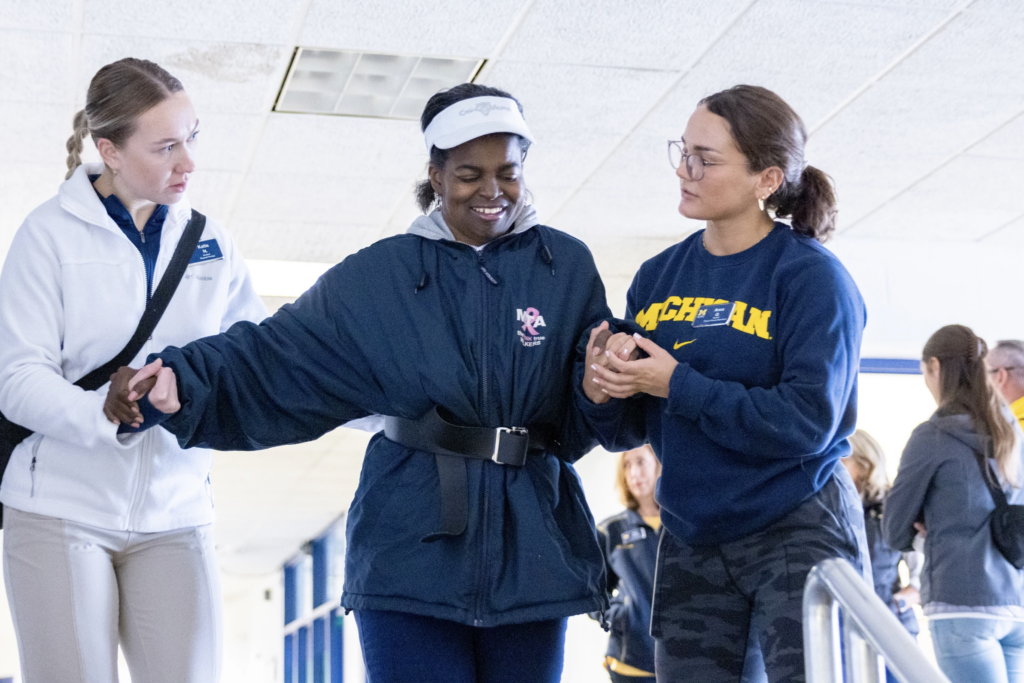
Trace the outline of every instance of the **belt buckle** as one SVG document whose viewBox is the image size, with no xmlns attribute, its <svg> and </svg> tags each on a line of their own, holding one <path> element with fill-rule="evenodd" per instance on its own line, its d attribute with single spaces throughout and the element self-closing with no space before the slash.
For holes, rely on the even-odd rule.
<svg viewBox="0 0 1024 683">
<path fill-rule="evenodd" d="M 491 460 L 497 464 L 506 465 L 522 466 L 525 464 L 529 443 L 529 430 L 522 427 L 498 427 L 496 431 L 495 445 Z"/>
</svg>

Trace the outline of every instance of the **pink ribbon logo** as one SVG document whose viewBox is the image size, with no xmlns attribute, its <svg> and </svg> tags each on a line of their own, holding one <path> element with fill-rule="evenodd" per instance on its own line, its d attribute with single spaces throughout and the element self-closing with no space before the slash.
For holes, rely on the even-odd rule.
<svg viewBox="0 0 1024 683">
<path fill-rule="evenodd" d="M 533 326 L 541 316 L 537 308 L 529 307 L 523 313 L 522 319 L 523 321 L 522 329 L 532 336 L 538 336 L 538 332 Z"/>
</svg>

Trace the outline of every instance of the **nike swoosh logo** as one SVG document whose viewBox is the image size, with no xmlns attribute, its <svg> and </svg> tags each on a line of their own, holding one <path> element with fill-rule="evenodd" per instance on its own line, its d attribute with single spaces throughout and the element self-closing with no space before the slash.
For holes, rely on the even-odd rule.
<svg viewBox="0 0 1024 683">
<path fill-rule="evenodd" d="M 680 342 L 676 342 L 673 347 L 674 350 L 677 350 L 683 346 L 693 343 L 693 342 L 697 340 L 688 340 L 690 341 Z"/>
</svg>

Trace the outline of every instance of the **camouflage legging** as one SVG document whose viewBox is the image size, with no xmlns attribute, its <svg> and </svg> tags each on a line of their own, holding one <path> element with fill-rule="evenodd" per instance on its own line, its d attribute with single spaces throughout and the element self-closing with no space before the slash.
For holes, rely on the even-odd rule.
<svg viewBox="0 0 1024 683">
<path fill-rule="evenodd" d="M 822 560 L 837 557 L 848 559 L 858 570 L 866 570 L 869 562 L 860 499 L 845 469 L 839 465 L 821 491 L 770 526 L 740 540 L 717 546 L 690 546 L 667 532 L 662 535 L 656 572 L 651 633 L 656 639 L 656 669 L 658 682 L 737 683 L 741 678 L 748 635 L 753 630 L 760 645 L 770 683 L 804 682 L 801 609 L 803 588 L 809 569 Z"/>
</svg>

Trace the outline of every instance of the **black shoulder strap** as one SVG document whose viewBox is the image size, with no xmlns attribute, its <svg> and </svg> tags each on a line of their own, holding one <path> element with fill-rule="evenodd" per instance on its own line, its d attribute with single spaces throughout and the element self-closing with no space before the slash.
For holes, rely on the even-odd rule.
<svg viewBox="0 0 1024 683">
<path fill-rule="evenodd" d="M 128 364 L 138 353 L 151 335 L 162 316 L 179 284 L 205 228 L 206 217 L 193 209 L 191 217 L 179 241 L 168 267 L 160 281 L 133 335 L 124 348 L 112 360 L 81 378 L 74 384 L 86 390 L 96 390 L 110 380 L 110 376 L 120 367 Z"/>
<path fill-rule="evenodd" d="M 986 455 L 976 450 L 975 451 L 976 460 L 981 470 L 982 478 L 990 492 L 997 509 L 1005 508 L 1008 504 L 1005 493 L 999 485 L 997 476 L 991 467 Z"/>
</svg>

